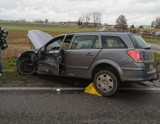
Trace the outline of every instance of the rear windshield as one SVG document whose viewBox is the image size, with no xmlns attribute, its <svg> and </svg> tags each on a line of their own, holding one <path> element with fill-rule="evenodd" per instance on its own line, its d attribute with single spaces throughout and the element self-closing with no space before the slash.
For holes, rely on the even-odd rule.
<svg viewBox="0 0 160 124">
<path fill-rule="evenodd" d="M 144 49 L 144 48 L 148 48 L 149 47 L 145 41 L 141 36 L 134 34 L 130 34 L 130 36 L 133 42 L 135 48 Z"/>
</svg>

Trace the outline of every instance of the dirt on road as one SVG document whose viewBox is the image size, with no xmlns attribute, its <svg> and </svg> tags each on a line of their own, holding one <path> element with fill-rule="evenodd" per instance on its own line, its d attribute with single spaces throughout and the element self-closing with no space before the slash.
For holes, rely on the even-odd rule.
<svg viewBox="0 0 160 124">
<path fill-rule="evenodd" d="M 37 74 L 31 75 L 23 75 L 19 74 L 16 72 L 5 72 L 0 79 L 0 87 L 85 87 L 89 85 L 92 81 L 90 80 L 77 78 L 61 77 L 60 75 L 60 77 L 52 75 L 41 75 Z M 138 82 L 125 82 L 121 83 L 121 87 L 159 87 L 160 89 L 160 79 L 153 82 L 146 81 Z"/>
<path fill-rule="evenodd" d="M 59 77 L 51 75 L 37 75 L 39 74 L 31 75 L 21 75 L 17 73 L 16 74 L 10 73 L 3 73 L 5 74 L 1 77 L 0 78 L 0 87 L 84 87 L 88 85 L 91 81 L 89 80 L 79 79 L 75 78 Z"/>
</svg>

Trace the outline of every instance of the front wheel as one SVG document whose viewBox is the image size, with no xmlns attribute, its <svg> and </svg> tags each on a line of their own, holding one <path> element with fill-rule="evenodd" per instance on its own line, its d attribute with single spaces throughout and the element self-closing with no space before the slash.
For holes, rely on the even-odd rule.
<svg viewBox="0 0 160 124">
<path fill-rule="evenodd" d="M 21 74 L 34 74 L 35 72 L 34 66 L 33 63 L 30 58 L 26 58 L 22 60 L 19 64 L 18 68 L 18 72 Z"/>
<path fill-rule="evenodd" d="M 93 83 L 95 88 L 99 94 L 101 94 L 103 96 L 110 96 L 114 95 L 117 91 L 119 86 L 119 82 L 118 78 L 113 72 L 106 70 L 102 70 L 100 71 L 95 75 L 94 79 L 94 83 Z"/>
</svg>

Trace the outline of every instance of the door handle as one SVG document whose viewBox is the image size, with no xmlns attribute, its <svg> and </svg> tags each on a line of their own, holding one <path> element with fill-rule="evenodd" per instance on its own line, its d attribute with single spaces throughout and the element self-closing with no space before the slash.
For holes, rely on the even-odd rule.
<svg viewBox="0 0 160 124">
<path fill-rule="evenodd" d="M 90 52 L 89 52 L 84 56 L 95 56 Z"/>
</svg>

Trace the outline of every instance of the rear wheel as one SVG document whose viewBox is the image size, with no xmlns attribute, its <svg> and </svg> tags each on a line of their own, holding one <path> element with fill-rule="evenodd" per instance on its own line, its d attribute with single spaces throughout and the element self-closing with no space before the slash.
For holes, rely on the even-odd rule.
<svg viewBox="0 0 160 124">
<path fill-rule="evenodd" d="M 18 72 L 21 74 L 34 74 L 35 72 L 33 63 L 30 58 L 26 58 L 24 59 L 19 63 Z"/>
<path fill-rule="evenodd" d="M 119 85 L 119 81 L 117 76 L 112 72 L 107 70 L 103 70 L 99 71 L 95 76 L 94 79 L 94 83 L 93 83 L 97 92 L 103 96 L 111 96 L 115 94 L 118 89 Z"/>
</svg>

